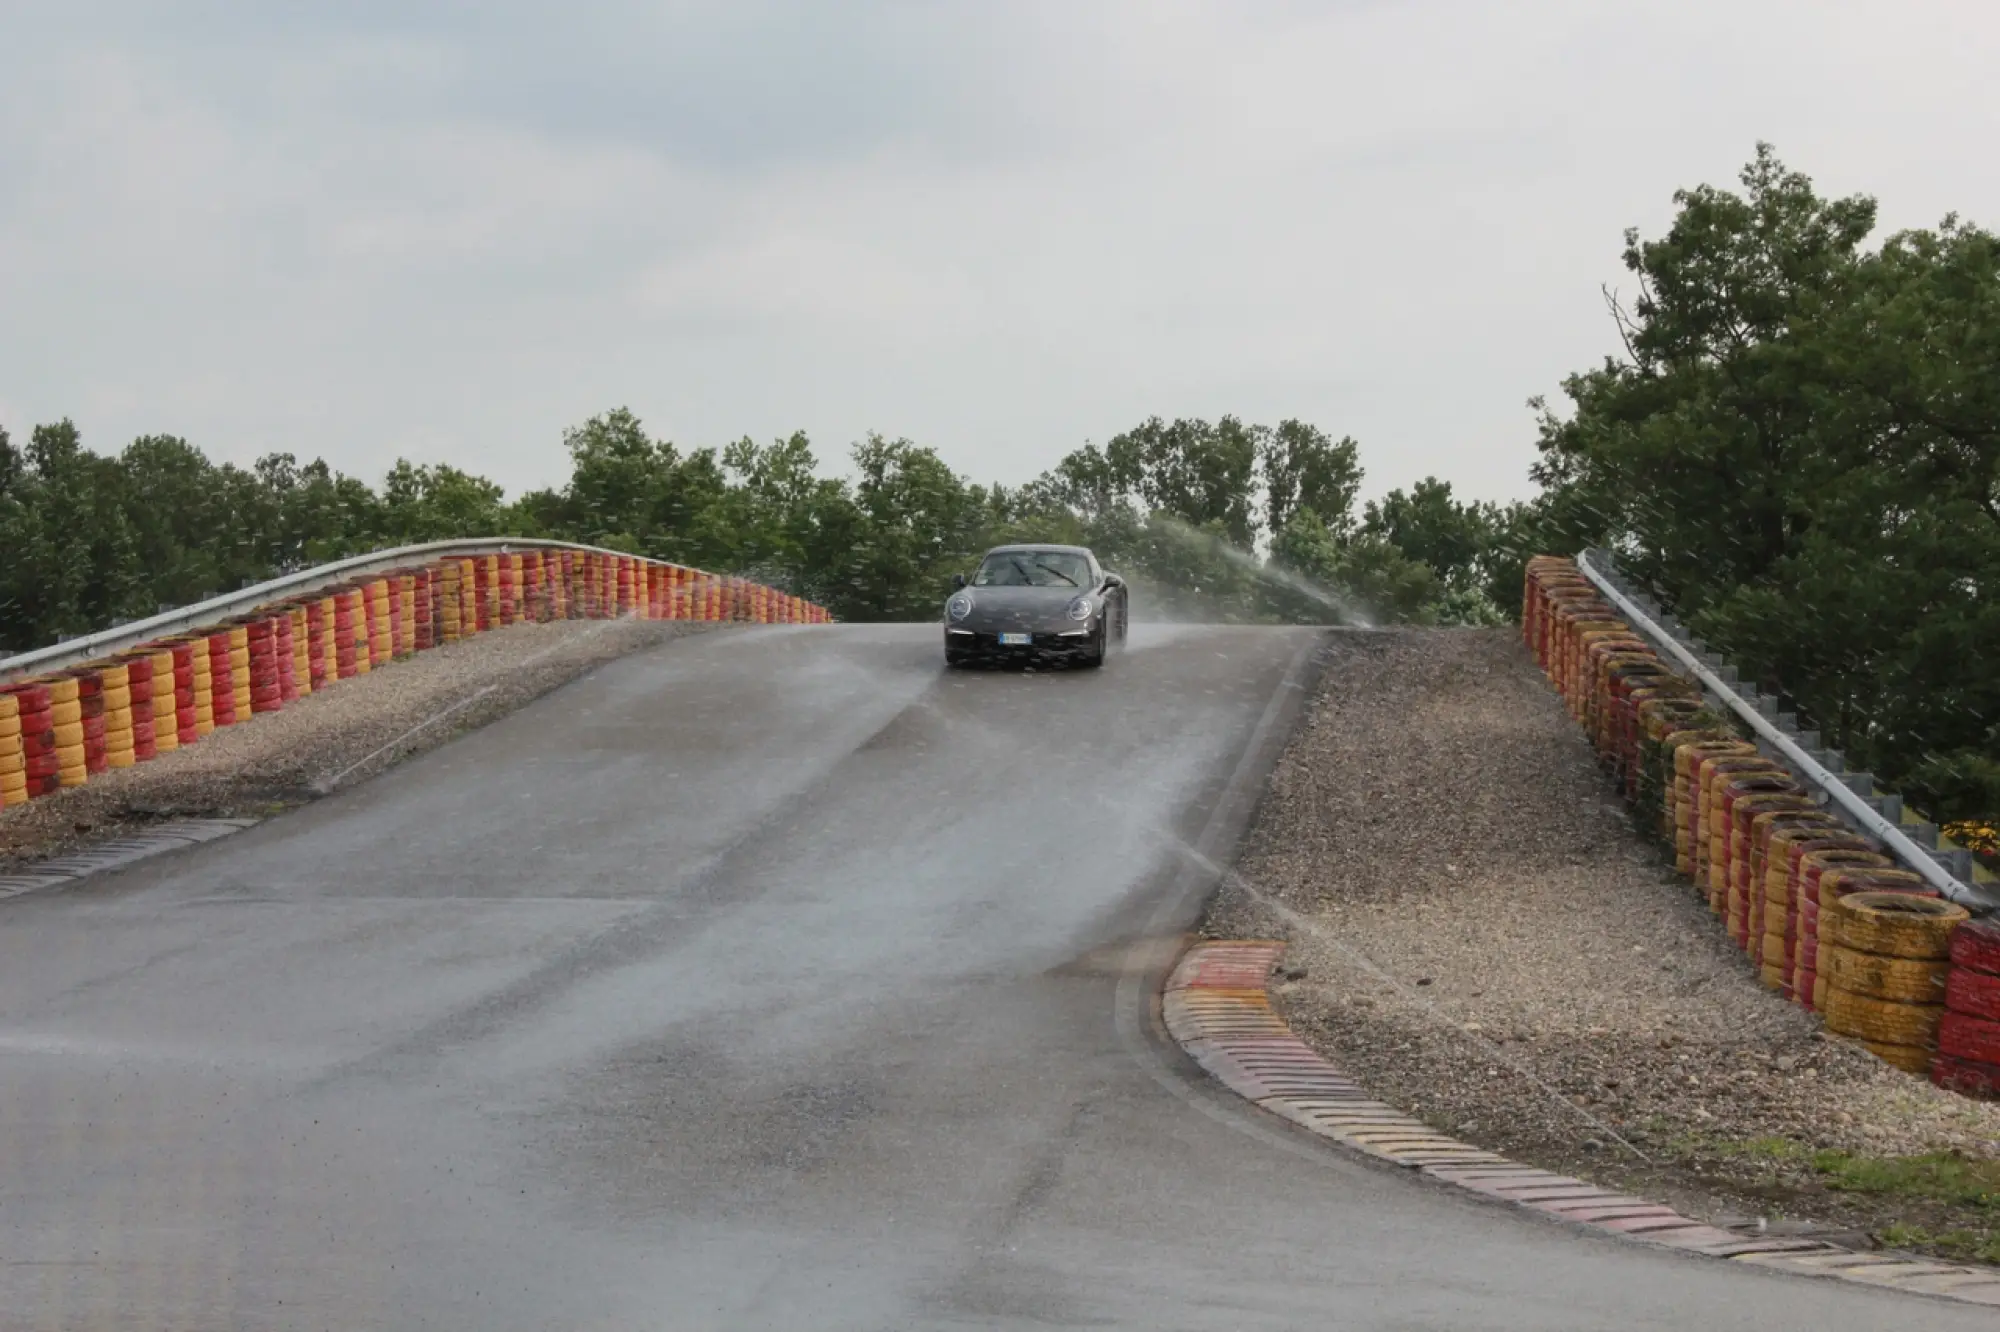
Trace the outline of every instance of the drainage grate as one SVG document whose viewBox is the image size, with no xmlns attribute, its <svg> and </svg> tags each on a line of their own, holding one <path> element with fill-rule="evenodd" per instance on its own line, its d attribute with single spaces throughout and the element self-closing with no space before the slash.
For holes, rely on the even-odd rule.
<svg viewBox="0 0 2000 1332">
<path fill-rule="evenodd" d="M 94 874 L 118 869 L 163 853 L 210 841 L 254 825 L 259 821 L 252 818 L 210 818 L 162 824 L 143 833 L 111 840 L 65 855 L 44 860 L 16 873 L 0 875 L 0 898 L 8 898 L 50 888 L 65 886 Z"/>
</svg>

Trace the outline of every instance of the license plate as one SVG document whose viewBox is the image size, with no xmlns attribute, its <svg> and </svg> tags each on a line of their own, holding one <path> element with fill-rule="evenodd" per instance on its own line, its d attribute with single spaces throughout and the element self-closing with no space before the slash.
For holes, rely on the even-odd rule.
<svg viewBox="0 0 2000 1332">
<path fill-rule="evenodd" d="M 1008 646 L 1027 646 L 1032 644 L 1032 633 L 1009 633 L 1003 632 L 998 635 L 999 645 Z"/>
</svg>

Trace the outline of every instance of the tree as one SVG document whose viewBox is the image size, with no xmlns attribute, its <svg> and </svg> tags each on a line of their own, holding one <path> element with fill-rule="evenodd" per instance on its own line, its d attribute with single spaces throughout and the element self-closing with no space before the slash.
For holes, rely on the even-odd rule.
<svg viewBox="0 0 2000 1332">
<path fill-rule="evenodd" d="M 1429 569 L 1378 535 L 1364 532 L 1344 539 L 1307 506 L 1295 510 L 1273 543 L 1272 564 L 1288 576 L 1283 585 L 1294 595 L 1290 618 L 1311 622 L 1376 624 L 1389 622 L 1424 623 L 1434 618 L 1431 608 L 1439 590 Z"/>
<path fill-rule="evenodd" d="M 1177 420 L 1170 425 L 1155 417 L 1109 441 L 1103 453 L 1109 480 L 1121 493 L 1138 495 L 1152 512 L 1165 514 L 1199 529 L 1216 522 L 1230 543 L 1247 551 L 1255 541 L 1257 526 L 1253 494 L 1259 451 L 1258 433 L 1230 415 L 1213 424 L 1199 420 Z"/>
<path fill-rule="evenodd" d="M 1289 418 L 1261 436 L 1261 459 L 1266 482 L 1266 521 L 1273 536 L 1283 530 L 1297 508 L 1310 508 L 1332 534 L 1343 539 L 1351 532 L 1353 508 L 1363 477 L 1356 442 L 1349 436 L 1335 442 L 1317 427 Z"/>
<path fill-rule="evenodd" d="M 974 556 L 987 516 L 984 492 L 957 475 L 931 450 L 902 439 L 891 441 L 872 434 L 852 451 L 859 479 L 854 492 L 858 520 L 851 545 L 842 558 L 845 576 L 837 581 L 836 599 L 859 619 L 930 619 L 936 615 L 951 573 L 966 568 Z"/>
<path fill-rule="evenodd" d="M 1490 509 L 1454 501 L 1450 483 L 1431 476 L 1419 481 L 1410 493 L 1392 489 L 1381 501 L 1367 504 L 1362 527 L 1365 533 L 1385 539 L 1411 558 L 1426 564 L 1441 583 L 1454 587 L 1471 585 L 1476 581 L 1478 565 L 1489 544 L 1494 523 Z"/>
<path fill-rule="evenodd" d="M 1901 233 L 1865 251 L 1877 210 L 1867 197 L 1825 200 L 1761 144 L 1737 194 L 1704 186 L 1675 195 L 1679 210 L 1664 238 L 1644 242 L 1627 232 L 1624 261 L 1640 282 L 1631 312 L 1612 304 L 1627 356 L 1566 380 L 1567 415 L 1541 408 L 1538 477 L 1545 491 L 1525 523 L 1560 543 L 1604 540 L 1709 640 L 1786 697 L 1836 745 L 1938 816 L 1989 815 L 2000 806 L 2000 687 L 1980 664 L 2000 648 L 2000 322 L 2000 241 L 1950 217 L 1936 230 Z"/>
<path fill-rule="evenodd" d="M 505 505 L 503 488 L 483 477 L 472 475 L 449 465 L 417 465 L 399 458 L 389 471 L 380 496 L 380 532 L 390 544 L 413 544 L 424 541 L 481 536 L 516 535 L 518 523 Z M 287 495 L 299 486 L 288 455 L 284 455 L 285 473 L 279 492 Z"/>
</svg>

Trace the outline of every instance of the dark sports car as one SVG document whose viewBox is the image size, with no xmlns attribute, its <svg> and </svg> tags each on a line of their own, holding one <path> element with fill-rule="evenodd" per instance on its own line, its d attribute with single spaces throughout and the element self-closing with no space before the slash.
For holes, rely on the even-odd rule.
<svg viewBox="0 0 2000 1332">
<path fill-rule="evenodd" d="M 944 607 L 944 653 L 948 666 L 984 660 L 1064 657 L 1087 667 L 1101 666 L 1111 645 L 1124 643 L 1130 614 L 1125 581 L 1102 568 L 1091 551 L 1078 546 L 1012 545 L 990 549 L 969 581 L 962 575 L 954 576 L 954 591 Z"/>
</svg>

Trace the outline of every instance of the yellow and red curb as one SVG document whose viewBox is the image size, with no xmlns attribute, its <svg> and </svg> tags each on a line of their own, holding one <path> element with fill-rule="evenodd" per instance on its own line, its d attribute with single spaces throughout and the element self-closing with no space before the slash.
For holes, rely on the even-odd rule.
<svg viewBox="0 0 2000 1332">
<path fill-rule="evenodd" d="M 1168 1032 L 1196 1063 L 1239 1096 L 1323 1138 L 1483 1197 L 1518 1206 L 1547 1217 L 1661 1247 L 1780 1270 L 2000 1307 L 2000 1270 L 1944 1263 L 1895 1252 L 1856 1252 L 1807 1238 L 1749 1238 L 1686 1217 L 1666 1206 L 1527 1165 L 1442 1134 L 1421 1121 L 1367 1095 L 1366 1091 L 1296 1036 L 1270 1003 L 1266 981 L 1286 946 L 1278 940 L 1198 942 L 1184 955 L 1163 988 L 1162 1016 Z"/>
</svg>

